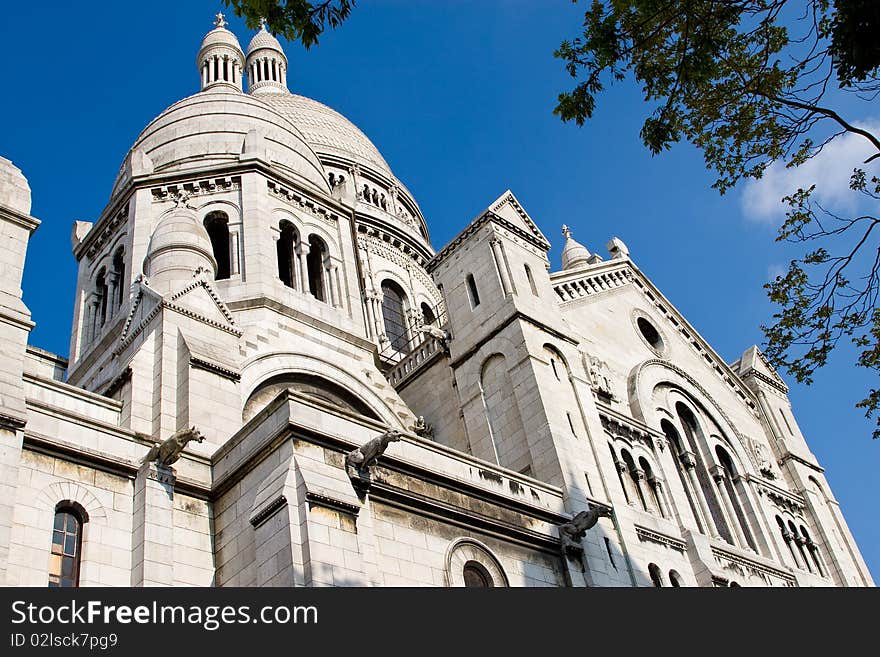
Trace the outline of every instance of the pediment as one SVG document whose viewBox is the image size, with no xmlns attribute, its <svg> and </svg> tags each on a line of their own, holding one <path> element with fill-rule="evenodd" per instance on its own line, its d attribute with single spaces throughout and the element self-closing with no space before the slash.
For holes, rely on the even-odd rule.
<svg viewBox="0 0 880 657">
<path fill-rule="evenodd" d="M 128 345 L 136 335 L 143 331 L 162 310 L 168 310 L 185 315 L 195 320 L 225 331 L 238 337 L 243 333 L 236 325 L 231 312 L 219 297 L 208 279 L 208 272 L 200 269 L 195 274 L 191 282 L 166 297 L 151 287 L 147 278 L 141 275 L 135 281 L 131 309 L 120 337 L 120 349 Z"/>
<path fill-rule="evenodd" d="M 500 218 L 528 235 L 546 249 L 550 249 L 550 243 L 538 227 L 536 223 L 525 210 L 511 191 L 507 190 L 488 207 L 486 212 Z"/>
</svg>

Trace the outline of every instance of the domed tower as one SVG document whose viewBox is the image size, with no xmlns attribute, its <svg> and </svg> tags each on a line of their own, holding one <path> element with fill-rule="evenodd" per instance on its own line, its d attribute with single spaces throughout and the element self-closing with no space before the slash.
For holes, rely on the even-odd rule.
<svg viewBox="0 0 880 657">
<path fill-rule="evenodd" d="M 231 87 L 242 91 L 242 72 L 244 64 L 244 56 L 240 45 L 235 35 L 224 27 L 227 25 L 222 13 L 218 13 L 214 23 L 216 27 L 205 36 L 197 57 L 197 62 L 201 75 L 201 91 L 214 88 Z"/>
<path fill-rule="evenodd" d="M 198 270 L 208 270 L 213 278 L 217 271 L 217 262 L 212 252 L 212 244 L 205 226 L 199 222 L 195 211 L 182 204 L 173 209 L 160 219 L 151 237 L 143 266 L 144 273 L 148 278 L 152 287 L 159 293 L 168 294 L 190 282 Z"/>
<path fill-rule="evenodd" d="M 250 42 L 246 57 L 220 14 L 199 48 L 200 91 L 171 105 L 142 130 L 121 167 L 106 208 L 94 223 L 78 222 L 72 235 L 79 271 L 69 382 L 123 401 L 127 427 L 159 440 L 183 426 L 197 424 L 212 443 L 222 442 L 284 388 L 295 388 L 391 426 L 407 427 L 415 419 L 376 364 L 377 347 L 387 368 L 424 340 L 420 325 L 439 321 L 440 294 L 423 265 L 433 255 L 421 210 L 372 142 L 348 119 L 321 103 L 289 93 L 286 85 L 287 59 L 279 43 L 263 26 Z M 242 93 L 242 72 L 249 76 L 248 93 Z M 204 405 L 206 396 L 218 404 Z"/>
<path fill-rule="evenodd" d="M 247 50 L 246 68 L 248 77 L 248 89 L 250 94 L 283 93 L 287 92 L 287 75 L 288 61 L 280 44 L 274 36 L 266 30 L 266 23 L 264 18 L 261 22 L 261 29 L 252 39 Z"/>
</svg>

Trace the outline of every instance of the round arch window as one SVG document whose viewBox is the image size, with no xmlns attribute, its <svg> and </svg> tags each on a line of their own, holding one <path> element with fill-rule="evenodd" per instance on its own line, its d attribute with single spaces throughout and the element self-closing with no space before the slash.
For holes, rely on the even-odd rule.
<svg viewBox="0 0 880 657">
<path fill-rule="evenodd" d="M 463 570 L 464 586 L 475 588 L 489 588 L 494 587 L 494 582 L 489 572 L 483 565 L 476 561 L 470 560 L 464 564 Z"/>
<path fill-rule="evenodd" d="M 664 351 L 664 343 L 660 334 L 656 327 L 647 319 L 641 316 L 636 319 L 637 328 L 644 339 L 655 351 L 660 352 Z"/>
</svg>

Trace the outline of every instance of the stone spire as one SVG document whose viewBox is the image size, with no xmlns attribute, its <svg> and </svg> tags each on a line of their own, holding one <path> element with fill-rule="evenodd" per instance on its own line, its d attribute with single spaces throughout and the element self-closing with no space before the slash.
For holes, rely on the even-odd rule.
<svg viewBox="0 0 880 657">
<path fill-rule="evenodd" d="M 562 232 L 566 239 L 564 247 L 561 256 L 562 266 L 563 270 L 570 269 L 586 264 L 592 263 L 590 251 L 581 244 L 572 238 L 570 229 L 566 225 L 562 225 Z"/>
<path fill-rule="evenodd" d="M 250 43 L 247 50 L 246 68 L 248 77 L 248 93 L 256 95 L 267 93 L 287 93 L 287 73 L 288 61 L 279 42 L 266 28 L 266 20 L 261 18 L 261 27 Z"/>
<path fill-rule="evenodd" d="M 226 29 L 227 24 L 222 13 L 217 13 L 214 23 L 215 27 L 205 36 L 198 54 L 197 61 L 201 77 L 201 91 L 216 88 L 229 90 L 230 87 L 242 91 L 242 74 L 244 63 L 244 55 L 237 39 L 233 33 Z"/>
</svg>

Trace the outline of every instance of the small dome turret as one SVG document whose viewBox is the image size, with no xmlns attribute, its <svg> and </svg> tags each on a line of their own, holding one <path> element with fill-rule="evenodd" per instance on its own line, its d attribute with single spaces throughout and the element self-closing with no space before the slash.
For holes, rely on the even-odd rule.
<svg viewBox="0 0 880 657">
<path fill-rule="evenodd" d="M 214 257 L 210 238 L 206 229 L 198 220 L 195 211 L 185 206 L 185 197 L 180 197 L 178 207 L 174 208 L 159 221 L 151 237 L 142 270 L 150 280 L 151 286 L 161 293 L 165 294 L 187 284 L 200 267 L 216 273 L 217 263 Z"/>
<path fill-rule="evenodd" d="M 272 34 L 267 31 L 265 19 L 262 19 L 260 31 L 252 38 L 247 50 L 246 68 L 248 77 L 248 93 L 254 94 L 277 93 L 288 93 L 286 73 L 288 61 L 279 42 Z"/>
<path fill-rule="evenodd" d="M 215 23 L 215 29 L 211 30 L 204 38 L 198 54 L 197 61 L 201 76 L 201 90 L 205 90 L 216 87 L 233 87 L 238 90 L 242 91 L 242 74 L 244 63 L 244 55 L 238 40 L 234 34 L 225 28 L 227 24 L 222 13 L 217 13 Z"/>
<path fill-rule="evenodd" d="M 574 268 L 586 264 L 590 264 L 598 260 L 594 255 L 593 257 L 587 248 L 572 238 L 570 229 L 563 224 L 562 231 L 566 239 L 561 256 L 562 269 L 565 270 Z"/>
</svg>

